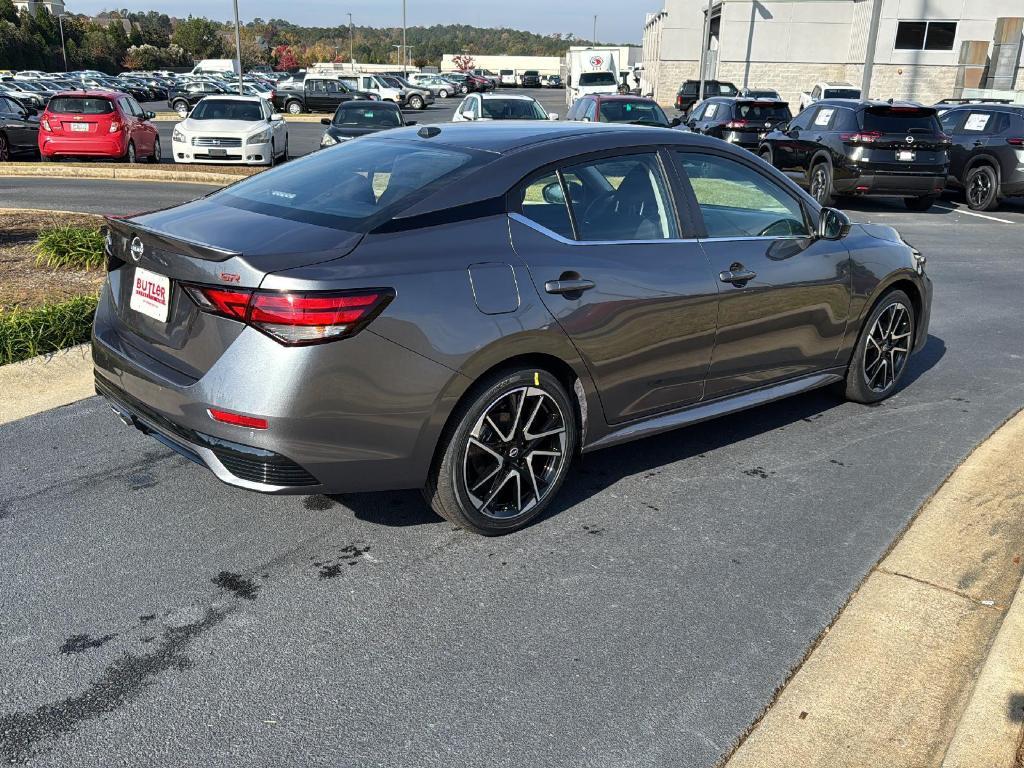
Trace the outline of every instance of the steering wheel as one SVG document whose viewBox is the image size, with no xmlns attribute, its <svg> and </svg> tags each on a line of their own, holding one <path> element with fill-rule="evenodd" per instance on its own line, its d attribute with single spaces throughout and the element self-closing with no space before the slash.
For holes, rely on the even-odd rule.
<svg viewBox="0 0 1024 768">
<path fill-rule="evenodd" d="M 769 224 L 758 233 L 757 237 L 774 236 L 786 236 L 795 234 L 792 219 L 779 219 Z M 778 228 L 781 228 L 785 231 L 772 231 Z"/>
<path fill-rule="evenodd" d="M 616 193 L 616 189 L 610 189 L 598 195 L 588 204 L 584 210 L 582 218 L 582 222 L 589 222 L 593 221 L 591 214 L 598 205 L 606 205 L 612 201 Z"/>
</svg>

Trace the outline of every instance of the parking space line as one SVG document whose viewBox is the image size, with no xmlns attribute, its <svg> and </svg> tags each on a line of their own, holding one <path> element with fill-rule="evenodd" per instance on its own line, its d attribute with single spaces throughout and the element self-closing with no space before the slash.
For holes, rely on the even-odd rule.
<svg viewBox="0 0 1024 768">
<path fill-rule="evenodd" d="M 1015 224 L 1016 222 L 991 216 L 960 208 L 936 204 L 935 206 L 943 209 L 981 218 L 1001 223 L 1011 224 Z"/>
</svg>

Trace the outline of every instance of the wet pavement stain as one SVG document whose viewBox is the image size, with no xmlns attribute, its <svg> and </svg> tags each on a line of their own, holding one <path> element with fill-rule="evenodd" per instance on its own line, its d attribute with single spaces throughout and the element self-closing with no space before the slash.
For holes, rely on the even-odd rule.
<svg viewBox="0 0 1024 768">
<path fill-rule="evenodd" d="M 67 655 L 81 653 L 91 649 L 102 647 L 106 643 L 114 638 L 118 635 L 115 633 L 92 638 L 89 634 L 82 634 L 74 635 L 66 639 L 60 649 L 60 653 Z"/>
<path fill-rule="evenodd" d="M 354 544 L 349 544 L 339 550 L 339 555 L 335 560 L 318 561 L 313 564 L 319 568 L 319 579 L 332 579 L 342 575 L 345 568 L 355 566 L 370 549 L 368 545 L 364 547 Z"/>
<path fill-rule="evenodd" d="M 303 505 L 307 510 L 316 511 L 324 511 L 333 507 L 337 503 L 332 499 L 323 495 L 312 495 L 303 498 Z"/>
<path fill-rule="evenodd" d="M 753 477 L 757 477 L 763 479 L 768 479 L 770 475 L 775 475 L 774 471 L 768 472 L 764 467 L 759 466 L 743 471 L 743 474 Z"/>
<path fill-rule="evenodd" d="M 230 592 L 241 598 L 248 600 L 255 600 L 260 587 L 252 581 L 243 577 L 239 574 L 228 571 L 221 571 L 216 578 L 210 580 L 211 582 L 222 589 Z"/>
<path fill-rule="evenodd" d="M 844 466 L 846 465 L 842 462 L 838 460 L 834 459 L 829 459 L 830 463 L 840 466 Z"/>
<path fill-rule="evenodd" d="M 148 614 L 146 615 L 141 615 L 139 618 L 142 623 L 147 623 L 151 621 L 155 620 L 156 616 L 155 614 Z"/>
<path fill-rule="evenodd" d="M 220 610 L 208 608 L 204 618 L 194 623 L 168 629 L 157 646 L 151 652 L 141 655 L 125 654 L 122 658 L 106 667 L 103 673 L 79 694 L 23 712 L 16 712 L 0 716 L 0 762 L 22 764 L 44 751 L 47 742 L 74 730 L 83 722 L 111 713 L 132 702 L 151 685 L 157 676 L 170 669 L 185 670 L 193 664 L 185 652 L 195 639 L 222 622 L 235 607 L 229 606 Z"/>
</svg>

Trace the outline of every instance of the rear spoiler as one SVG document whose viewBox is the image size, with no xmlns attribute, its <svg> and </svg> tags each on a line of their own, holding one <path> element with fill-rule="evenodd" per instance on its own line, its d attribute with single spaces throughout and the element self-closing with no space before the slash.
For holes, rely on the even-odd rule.
<svg viewBox="0 0 1024 768">
<path fill-rule="evenodd" d="M 106 216 L 106 221 L 111 243 L 112 255 L 127 261 L 130 256 L 130 244 L 136 237 L 140 237 L 144 244 L 163 250 L 206 261 L 220 262 L 235 258 L 241 257 L 241 253 L 190 240 L 135 223 L 131 220 L 115 216 Z M 120 245 L 113 235 L 120 235 Z"/>
<path fill-rule="evenodd" d="M 918 105 L 900 105 L 878 104 L 867 106 L 866 112 L 880 115 L 895 114 L 899 114 L 921 116 L 937 116 L 937 111 L 935 108 Z"/>
</svg>

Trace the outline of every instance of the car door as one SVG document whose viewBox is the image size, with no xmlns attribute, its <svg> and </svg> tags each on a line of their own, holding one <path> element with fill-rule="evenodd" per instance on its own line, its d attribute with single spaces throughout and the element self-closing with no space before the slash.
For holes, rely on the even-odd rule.
<svg viewBox="0 0 1024 768">
<path fill-rule="evenodd" d="M 345 98 L 345 91 L 342 85 L 336 80 L 327 80 L 325 83 L 326 88 L 324 109 L 333 113 Z"/>
<path fill-rule="evenodd" d="M 287 122 L 282 119 L 274 120 L 274 108 L 266 101 L 261 99 L 262 108 L 264 117 L 268 122 L 272 129 L 275 147 L 287 148 Z"/>
<path fill-rule="evenodd" d="M 134 130 L 136 138 L 136 148 L 139 153 L 148 157 L 152 155 L 158 135 L 156 127 L 146 119 L 145 112 L 134 97 L 127 97 L 128 106 L 134 121 Z"/>
<path fill-rule="evenodd" d="M 542 301 L 578 349 L 598 389 L 607 423 L 619 423 L 700 400 L 715 335 L 718 289 L 705 254 L 692 236 L 689 223 L 678 219 L 663 154 L 647 147 L 629 152 L 606 153 L 583 161 L 573 160 L 528 178 L 513 195 L 510 231 L 514 249 L 527 264 Z"/>
<path fill-rule="evenodd" d="M 963 172 L 974 157 L 985 152 L 994 134 L 998 129 L 999 115 L 991 110 L 981 109 L 965 109 L 952 112 L 960 118 L 951 136 L 953 142 L 950 148 L 950 174 L 962 181 Z M 950 130 L 945 130 L 947 114 L 942 121 L 945 132 L 949 135 Z"/>
<path fill-rule="evenodd" d="M 34 149 L 37 145 L 38 122 L 29 119 L 26 109 L 18 103 L 5 97 L 0 97 L 0 128 L 7 137 L 11 151 L 16 152 L 23 152 Z"/>
<path fill-rule="evenodd" d="M 837 354 L 847 328 L 852 287 L 849 251 L 842 242 L 814 238 L 815 225 L 798 196 L 756 166 L 756 160 L 710 149 L 673 150 L 695 218 L 700 221 L 699 239 L 720 285 L 717 339 L 707 380 L 705 400 L 828 369 L 837 364 Z"/>
</svg>

